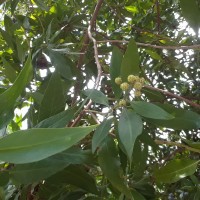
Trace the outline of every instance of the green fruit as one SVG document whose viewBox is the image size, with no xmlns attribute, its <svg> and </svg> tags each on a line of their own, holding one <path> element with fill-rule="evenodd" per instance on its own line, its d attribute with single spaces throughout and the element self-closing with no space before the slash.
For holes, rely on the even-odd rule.
<svg viewBox="0 0 200 200">
<path fill-rule="evenodd" d="M 126 82 L 125 82 L 121 84 L 120 87 L 123 91 L 125 91 L 129 89 L 129 84 Z"/>
</svg>

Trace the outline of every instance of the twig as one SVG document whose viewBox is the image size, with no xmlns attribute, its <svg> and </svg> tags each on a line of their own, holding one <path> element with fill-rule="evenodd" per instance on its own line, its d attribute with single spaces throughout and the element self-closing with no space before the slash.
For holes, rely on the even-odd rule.
<svg viewBox="0 0 200 200">
<path fill-rule="evenodd" d="M 85 35 L 84 43 L 82 48 L 81 51 L 82 52 L 86 52 L 86 51 L 88 47 L 89 39 L 90 39 L 93 41 L 95 58 L 97 66 L 98 71 L 98 75 L 96 80 L 95 83 L 95 88 L 97 88 L 100 82 L 102 72 L 100 63 L 98 59 L 98 53 L 96 40 L 92 37 L 91 32 L 95 24 L 97 16 L 102 5 L 103 1 L 104 0 L 100 0 L 98 1 L 91 19 L 90 24 L 89 24 L 87 33 Z M 84 109 L 84 110 L 80 112 L 80 113 L 71 125 L 71 127 L 74 127 L 81 119 L 84 115 L 85 114 L 85 110 L 88 110 L 90 107 L 92 103 L 92 101 L 90 100 Z M 80 69 L 81 66 L 84 58 L 84 54 L 81 54 L 79 58 L 79 60 L 77 68 Z M 77 92 L 78 88 L 75 87 L 75 92 Z"/>
<path fill-rule="evenodd" d="M 161 89 L 146 85 L 145 84 L 144 88 L 148 88 L 148 89 L 160 92 L 168 96 L 170 96 L 183 101 L 191 105 L 192 106 L 197 108 L 200 109 L 200 105 L 193 102 L 185 98 L 172 93 L 167 91 L 165 91 Z"/>
<path fill-rule="evenodd" d="M 193 49 L 193 50 L 198 49 L 200 49 L 200 44 L 195 45 L 181 46 L 163 46 L 150 44 L 144 43 L 136 42 L 137 45 L 143 47 L 148 47 L 160 49 L 165 49 L 178 50 L 182 50 L 180 49 L 184 50 Z M 129 41 L 123 40 L 100 40 L 102 41 L 97 41 L 97 43 L 129 43 Z"/>
<path fill-rule="evenodd" d="M 79 70 L 81 70 L 82 65 L 84 60 L 85 54 L 87 51 L 89 43 L 89 39 L 88 32 L 87 30 L 84 35 L 83 44 L 81 49 L 80 52 L 79 61 L 78 59 L 77 68 Z M 89 25 L 91 28 L 92 31 L 95 25 L 96 19 L 98 15 L 98 14 L 103 2 L 103 0 L 99 0 L 96 6 L 93 14 Z M 76 86 L 75 84 L 74 93 L 74 97 L 72 101 L 72 105 L 73 104 L 76 102 L 76 98 L 79 93 L 79 84 L 78 80 Z"/>
<path fill-rule="evenodd" d="M 95 83 L 94 88 L 98 88 L 101 78 L 102 73 L 102 69 L 101 65 L 99 61 L 98 55 L 98 51 L 96 39 L 92 36 L 91 29 L 91 25 L 89 25 L 88 30 L 88 35 L 90 39 L 93 43 L 94 53 L 94 55 L 97 67 L 98 72 L 97 77 L 95 81 Z"/>
<path fill-rule="evenodd" d="M 161 140 L 154 140 L 156 144 L 161 145 L 175 146 L 187 149 L 187 150 L 195 152 L 200 153 L 200 150 L 198 149 L 193 148 L 183 144 L 169 141 Z"/>
</svg>

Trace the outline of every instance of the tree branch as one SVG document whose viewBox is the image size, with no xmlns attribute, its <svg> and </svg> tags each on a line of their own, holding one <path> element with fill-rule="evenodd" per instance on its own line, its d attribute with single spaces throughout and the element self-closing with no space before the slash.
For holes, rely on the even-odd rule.
<svg viewBox="0 0 200 200">
<path fill-rule="evenodd" d="M 200 153 L 200 150 L 198 149 L 193 148 L 189 146 L 179 143 L 169 141 L 161 140 L 154 140 L 156 144 L 161 145 L 175 146 L 187 149 L 187 150 L 192 151 L 198 153 Z"/>
<path fill-rule="evenodd" d="M 94 49 L 95 60 L 97 65 L 98 73 L 97 79 L 96 79 L 94 88 L 97 88 L 100 82 L 102 70 L 101 71 L 101 66 L 98 57 L 98 52 L 96 40 L 92 37 L 91 31 L 93 30 L 94 26 L 96 23 L 96 19 L 98 15 L 100 9 L 103 3 L 103 0 L 100 0 L 98 1 L 91 19 L 90 24 L 89 24 L 87 33 L 85 35 L 84 43 L 82 48 L 81 51 L 85 53 L 88 47 L 89 41 L 89 39 L 91 39 L 93 43 Z M 85 114 L 85 110 L 88 110 L 90 107 L 92 103 L 91 99 L 86 106 L 77 117 L 72 124 L 71 127 L 74 127 L 81 119 L 84 115 Z M 84 57 L 84 54 L 81 54 L 79 58 L 79 60 L 77 68 L 79 69 L 81 68 Z M 76 86 L 75 89 L 77 89 Z M 75 92 L 77 92 L 76 90 Z"/>
<path fill-rule="evenodd" d="M 189 100 L 185 98 L 172 93 L 167 91 L 165 91 L 161 89 L 146 85 L 145 84 L 144 88 L 148 88 L 148 89 L 160 92 L 168 96 L 170 96 L 183 101 L 196 108 L 200 109 L 200 105 Z"/>
</svg>

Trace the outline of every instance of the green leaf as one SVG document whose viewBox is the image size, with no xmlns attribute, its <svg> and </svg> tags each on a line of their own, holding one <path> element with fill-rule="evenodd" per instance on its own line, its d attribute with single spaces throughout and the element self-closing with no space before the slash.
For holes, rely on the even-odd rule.
<svg viewBox="0 0 200 200">
<path fill-rule="evenodd" d="M 133 196 L 134 200 L 146 200 L 146 198 L 143 198 L 145 197 L 136 190 L 133 190 L 131 191 Z"/>
<path fill-rule="evenodd" d="M 189 24 L 194 30 L 197 34 L 198 32 L 198 30 L 200 26 L 199 17 L 200 19 L 200 10 L 199 8 L 196 0 L 189 0 L 191 1 L 185 0 L 180 0 L 180 5 L 182 12 L 183 16 Z"/>
<path fill-rule="evenodd" d="M 183 139 L 182 139 L 185 143 L 191 147 L 196 149 L 200 149 L 200 142 L 194 142 L 189 140 Z"/>
<path fill-rule="evenodd" d="M 19 3 L 20 0 L 11 0 L 11 13 L 13 14 L 16 8 L 18 3 Z"/>
<path fill-rule="evenodd" d="M 39 121 L 41 121 L 54 115 L 64 110 L 65 106 L 65 102 L 64 93 L 60 76 L 57 72 L 54 72 L 51 77 L 49 81 L 48 85 L 44 94 L 43 100 L 42 100 L 39 113 Z"/>
<path fill-rule="evenodd" d="M 48 11 L 49 11 L 49 9 L 47 5 L 41 0 L 34 0 L 34 1 L 38 6 L 39 7 L 43 10 Z"/>
<path fill-rule="evenodd" d="M 154 175 L 156 179 L 157 182 L 168 183 L 172 183 L 176 182 L 181 179 L 187 176 L 194 174 L 194 173 L 196 170 L 197 166 L 200 161 L 187 159 L 176 159 L 169 162 L 163 167 L 162 167 L 159 169 L 155 169 Z"/>
<path fill-rule="evenodd" d="M 28 164 L 21 164 L 15 165 L 14 170 L 13 168 L 10 172 L 12 180 L 21 184 L 28 184 L 40 181 L 51 176 L 52 175 L 62 170 L 70 164 L 82 164 L 91 161 L 92 156 L 91 152 L 81 150 L 77 148 L 70 148 L 70 149 L 40 161 Z"/>
<path fill-rule="evenodd" d="M 120 73 L 121 77 L 124 82 L 127 81 L 127 77 L 131 74 L 135 75 L 139 75 L 140 70 L 139 65 L 139 56 L 136 43 L 135 42 L 132 38 L 129 43 L 126 51 L 121 64 L 121 69 Z"/>
<path fill-rule="evenodd" d="M 113 121 L 112 117 L 111 119 L 105 119 L 97 128 L 93 136 L 92 141 L 92 152 L 94 153 L 99 146 L 100 148 L 102 144 L 105 138 L 106 138 L 111 127 L 111 125 Z"/>
<path fill-rule="evenodd" d="M 95 181 L 86 171 L 83 167 L 74 165 L 71 165 L 64 170 L 47 179 L 47 183 L 59 184 L 70 184 L 76 186 L 85 190 L 93 194 L 98 194 L 98 192 Z"/>
<path fill-rule="evenodd" d="M 120 75 L 121 66 L 123 55 L 121 51 L 116 47 L 114 47 L 113 50 L 111 60 L 110 71 L 111 83 L 113 91 L 115 95 L 115 97 L 119 99 L 121 97 L 122 93 L 122 91 L 118 85 L 116 85 L 115 80 L 115 78 L 119 77 Z"/>
<path fill-rule="evenodd" d="M 123 110 L 120 117 L 118 126 L 119 134 L 119 138 L 126 152 L 125 152 L 131 164 L 133 150 L 134 144 L 137 137 L 142 133 L 143 127 L 143 123 L 140 117 L 132 110 L 123 109 Z"/>
<path fill-rule="evenodd" d="M 55 154 L 65 150 L 69 148 L 78 142 L 82 139 L 93 130 L 97 126 L 87 126 L 89 127 L 66 128 L 48 128 L 44 129 L 40 128 L 30 129 L 16 132 L 6 136 L 0 140 L 0 160 L 13 163 L 19 164 L 28 163 L 41 160 Z"/>
<path fill-rule="evenodd" d="M 67 79 L 71 80 L 72 78 L 72 73 L 70 64 L 66 58 L 65 57 L 65 56 L 57 52 L 53 51 L 49 49 L 48 48 L 47 53 L 51 60 L 53 67 L 54 65 L 56 69 L 57 69 L 60 74 L 60 75 L 66 79 Z"/>
<path fill-rule="evenodd" d="M 126 185 L 123 178 L 122 170 L 120 166 L 120 162 L 118 157 L 116 148 L 115 143 L 112 138 L 108 137 L 107 137 L 104 144 L 101 147 L 99 151 L 98 157 L 98 161 L 101 168 L 103 172 L 114 187 L 121 192 L 127 196 L 127 197 L 132 198 L 132 196 L 129 189 Z"/>
<path fill-rule="evenodd" d="M 32 72 L 31 55 L 29 55 L 24 67 L 21 71 L 14 83 L 11 87 L 1 94 L 0 95 L 0 129 L 8 124 L 11 119 L 12 119 L 13 115 L 13 111 L 16 101 L 16 100 L 19 96 L 24 90 L 26 86 L 29 82 L 32 76 L 33 70 Z"/>
<path fill-rule="evenodd" d="M 135 112 L 142 116 L 147 118 L 158 119 L 166 120 L 173 119 L 174 117 L 158 106 L 154 104 L 148 102 L 140 101 L 135 101 L 131 102 L 131 105 Z"/>
<path fill-rule="evenodd" d="M 161 93 L 160 92 L 151 90 L 147 88 L 142 88 L 142 93 L 144 93 L 147 98 L 151 101 L 158 102 L 163 102 L 165 100 L 165 96 Z"/>
<path fill-rule="evenodd" d="M 157 60 L 162 61 L 162 60 L 161 56 L 154 51 L 150 50 L 147 50 L 146 48 L 145 52 L 149 54 L 152 58 Z"/>
<path fill-rule="evenodd" d="M 84 90 L 83 93 L 85 95 L 93 101 L 93 102 L 107 106 L 109 106 L 108 100 L 107 96 L 100 91 L 95 89 L 86 89 L 88 90 Z"/>
<path fill-rule="evenodd" d="M 73 119 L 76 112 L 78 108 L 72 108 L 67 110 L 66 110 L 57 114 L 46 119 L 45 119 L 35 126 L 34 128 L 62 128 L 66 127 L 69 122 Z"/>
<path fill-rule="evenodd" d="M 163 104 L 159 103 L 158 106 L 162 108 L 167 112 L 173 115 L 174 117 L 173 119 L 167 120 L 160 120 L 148 119 L 148 121 L 154 123 L 155 125 L 164 127 L 171 128 L 176 130 L 189 129 L 199 129 L 200 127 L 200 115 L 194 112 L 176 108 L 173 106 L 169 104 Z"/>
</svg>

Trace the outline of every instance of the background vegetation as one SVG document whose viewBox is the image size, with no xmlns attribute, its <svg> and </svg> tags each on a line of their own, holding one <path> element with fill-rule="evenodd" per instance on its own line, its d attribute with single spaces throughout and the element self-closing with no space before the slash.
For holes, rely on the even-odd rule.
<svg viewBox="0 0 200 200">
<path fill-rule="evenodd" d="M 13 200 L 49 200 L 130 199 L 140 200 L 169 199 L 183 199 L 200 200 L 199 162 L 200 144 L 200 104 L 200 53 L 199 33 L 200 21 L 200 2 L 195 0 L 145 0 L 100 0 L 96 1 L 86 0 L 13 0 L 7 1 L 1 0 L 0 15 L 0 138 L 0 199 Z"/>
</svg>

